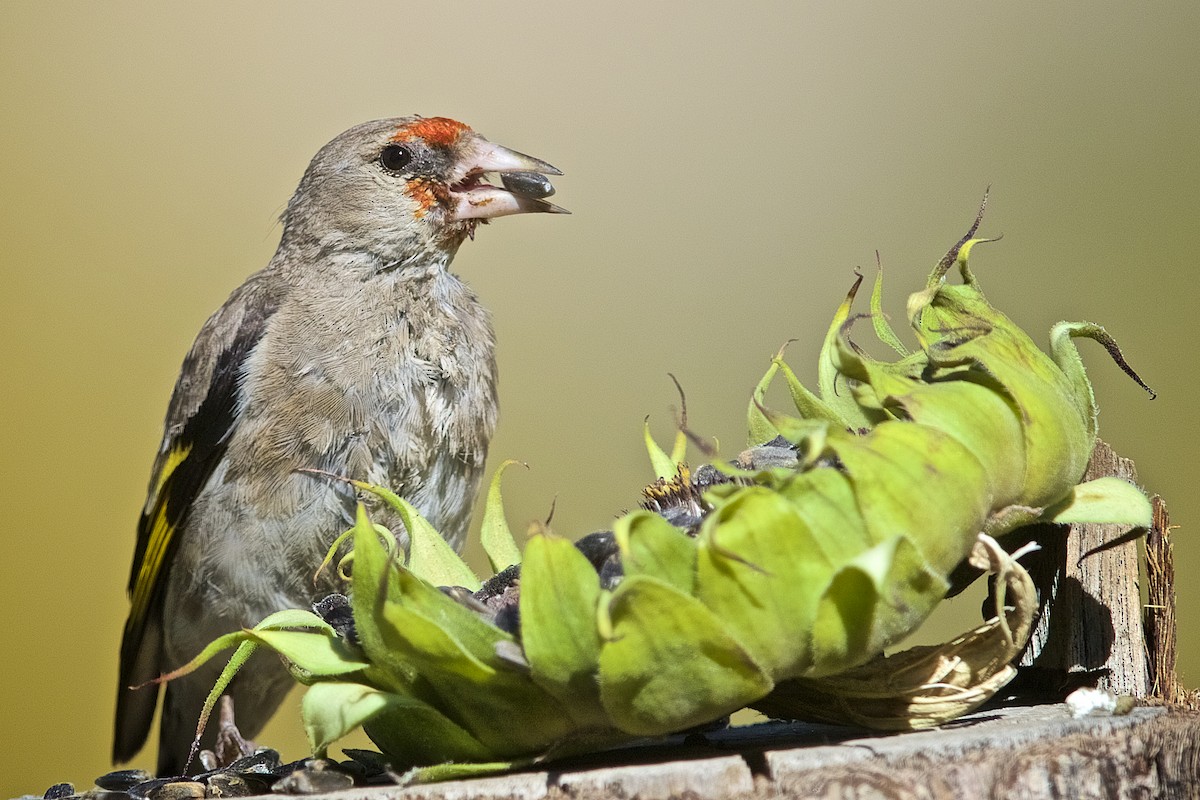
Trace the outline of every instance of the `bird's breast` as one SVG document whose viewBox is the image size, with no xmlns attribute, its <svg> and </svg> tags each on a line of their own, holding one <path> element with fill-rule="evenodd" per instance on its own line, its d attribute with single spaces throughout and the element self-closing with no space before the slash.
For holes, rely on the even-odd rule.
<svg viewBox="0 0 1200 800">
<path fill-rule="evenodd" d="M 496 422 L 496 383 L 493 335 L 489 317 L 467 288 L 448 275 L 452 282 L 394 283 L 348 294 L 305 298 L 284 304 L 248 362 L 242 386 L 243 413 L 228 448 L 231 474 L 251 482 L 258 501 L 283 516 L 311 502 L 312 478 L 295 472 L 310 468 L 390 486 L 437 515 L 448 513 L 432 496 L 434 484 L 477 481 Z"/>
</svg>

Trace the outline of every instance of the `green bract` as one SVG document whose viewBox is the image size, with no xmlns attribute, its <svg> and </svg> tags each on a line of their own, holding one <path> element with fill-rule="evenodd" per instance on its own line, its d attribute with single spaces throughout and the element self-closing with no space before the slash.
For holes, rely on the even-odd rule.
<svg viewBox="0 0 1200 800">
<path fill-rule="evenodd" d="M 537 525 L 521 554 L 504 520 L 497 475 L 489 492 L 482 539 L 497 578 L 483 585 L 411 506 L 385 489 L 356 483 L 396 509 L 412 541 L 408 555 L 360 509 L 346 558 L 354 631 L 337 630 L 312 613 L 290 610 L 215 643 L 195 663 L 224 647 L 240 645 L 212 700 L 252 650 L 265 645 L 284 656 L 298 680 L 310 686 L 302 708 L 306 728 L 316 753 L 361 725 L 398 768 L 454 763 L 466 771 L 584 750 L 704 724 L 750 704 L 777 715 L 840 720 L 893 728 L 938 724 L 981 703 L 1012 676 L 1008 663 L 1026 639 L 1034 601 L 1023 570 L 990 539 L 1031 521 L 1149 523 L 1150 507 L 1140 490 L 1114 478 L 1079 484 L 1097 435 L 1095 401 L 1072 339 L 1096 338 L 1124 365 L 1113 342 L 1098 325 L 1061 323 L 1053 329 L 1049 356 L 985 299 L 966 263 L 975 240 L 964 237 L 908 302 L 908 316 L 920 348 L 908 353 L 881 314 L 879 281 L 870 302 L 875 334 L 899 354 L 895 362 L 873 360 L 851 341 L 851 306 L 861 278 L 838 309 L 819 357 L 819 394 L 808 391 L 778 355 L 755 391 L 749 409 L 750 448 L 734 465 L 708 467 L 704 483 L 681 464 L 686 441 L 680 434 L 669 456 L 645 434 L 658 481 L 647 493 L 659 506 L 685 496 L 696 511 L 691 523 L 644 509 L 617 519 L 610 540 L 617 578 L 574 544 Z M 1015 601 L 985 626 L 943 646 L 884 658 L 883 651 L 914 630 L 945 595 L 950 572 L 973 552 L 973 562 L 1000 575 Z M 763 406 L 766 389 L 779 374 L 785 378 L 796 413 L 780 414 Z M 945 275 L 956 265 L 964 283 L 948 286 Z M 501 569 L 522 558 L 520 573 Z"/>
</svg>

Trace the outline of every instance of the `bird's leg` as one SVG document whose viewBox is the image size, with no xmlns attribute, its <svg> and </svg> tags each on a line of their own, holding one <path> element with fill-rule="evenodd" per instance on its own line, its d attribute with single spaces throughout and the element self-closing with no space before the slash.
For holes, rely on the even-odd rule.
<svg viewBox="0 0 1200 800">
<path fill-rule="evenodd" d="M 230 695 L 222 695 L 219 704 L 219 715 L 217 735 L 213 747 L 214 760 L 219 767 L 227 766 L 239 759 L 253 754 L 257 747 L 255 743 L 243 737 L 236 725 L 234 717 L 234 701 Z"/>
</svg>

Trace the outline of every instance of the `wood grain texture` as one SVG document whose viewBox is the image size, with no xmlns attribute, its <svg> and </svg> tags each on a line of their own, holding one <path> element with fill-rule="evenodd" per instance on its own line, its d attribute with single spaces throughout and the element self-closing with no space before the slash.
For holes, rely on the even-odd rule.
<svg viewBox="0 0 1200 800">
<path fill-rule="evenodd" d="M 1154 514 L 1154 522 L 1146 538 L 1146 577 L 1148 601 L 1145 610 L 1145 625 L 1151 695 L 1168 703 L 1181 703 L 1186 693 L 1175 672 L 1177 647 L 1176 606 L 1174 582 L 1173 548 L 1169 515 L 1164 500 L 1156 494 L 1151 500 Z"/>
<path fill-rule="evenodd" d="M 359 788 L 318 797 L 314 800 L 598 800 L 605 798 L 744 800 L 751 798 L 809 798 L 819 800 L 1092 800 L 1200 798 L 1200 712 L 1143 706 L 1124 716 L 1073 719 L 1062 704 L 983 711 L 937 730 L 886 736 L 866 735 L 855 729 L 795 723 L 770 723 L 674 739 L 666 744 L 621 750 L 512 775 L 410 787 Z"/>
<path fill-rule="evenodd" d="M 1044 595 L 1043 612 L 1020 666 L 1033 666 L 1050 682 L 1066 687 L 1081 681 L 1117 694 L 1143 698 L 1151 696 L 1139 586 L 1138 541 L 1127 536 L 1129 529 L 1118 525 L 1070 525 L 1065 537 L 1055 535 L 1052 528 L 1044 528 L 1045 549 L 1039 560 L 1039 589 Z M 1117 456 L 1108 445 L 1099 439 L 1083 480 L 1113 475 L 1137 484 L 1136 472 L 1132 461 Z"/>
</svg>

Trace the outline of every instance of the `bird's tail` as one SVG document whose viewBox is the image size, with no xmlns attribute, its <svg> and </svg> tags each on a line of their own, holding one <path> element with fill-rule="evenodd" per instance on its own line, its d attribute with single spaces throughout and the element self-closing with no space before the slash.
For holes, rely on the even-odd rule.
<svg viewBox="0 0 1200 800">
<path fill-rule="evenodd" d="M 147 739 L 157 703 L 160 688 L 155 684 L 143 685 L 160 675 L 161 626 L 156 621 L 148 621 L 136 631 L 127 625 L 122 643 L 114 731 L 112 758 L 115 764 L 129 761 L 141 750 Z"/>
</svg>

